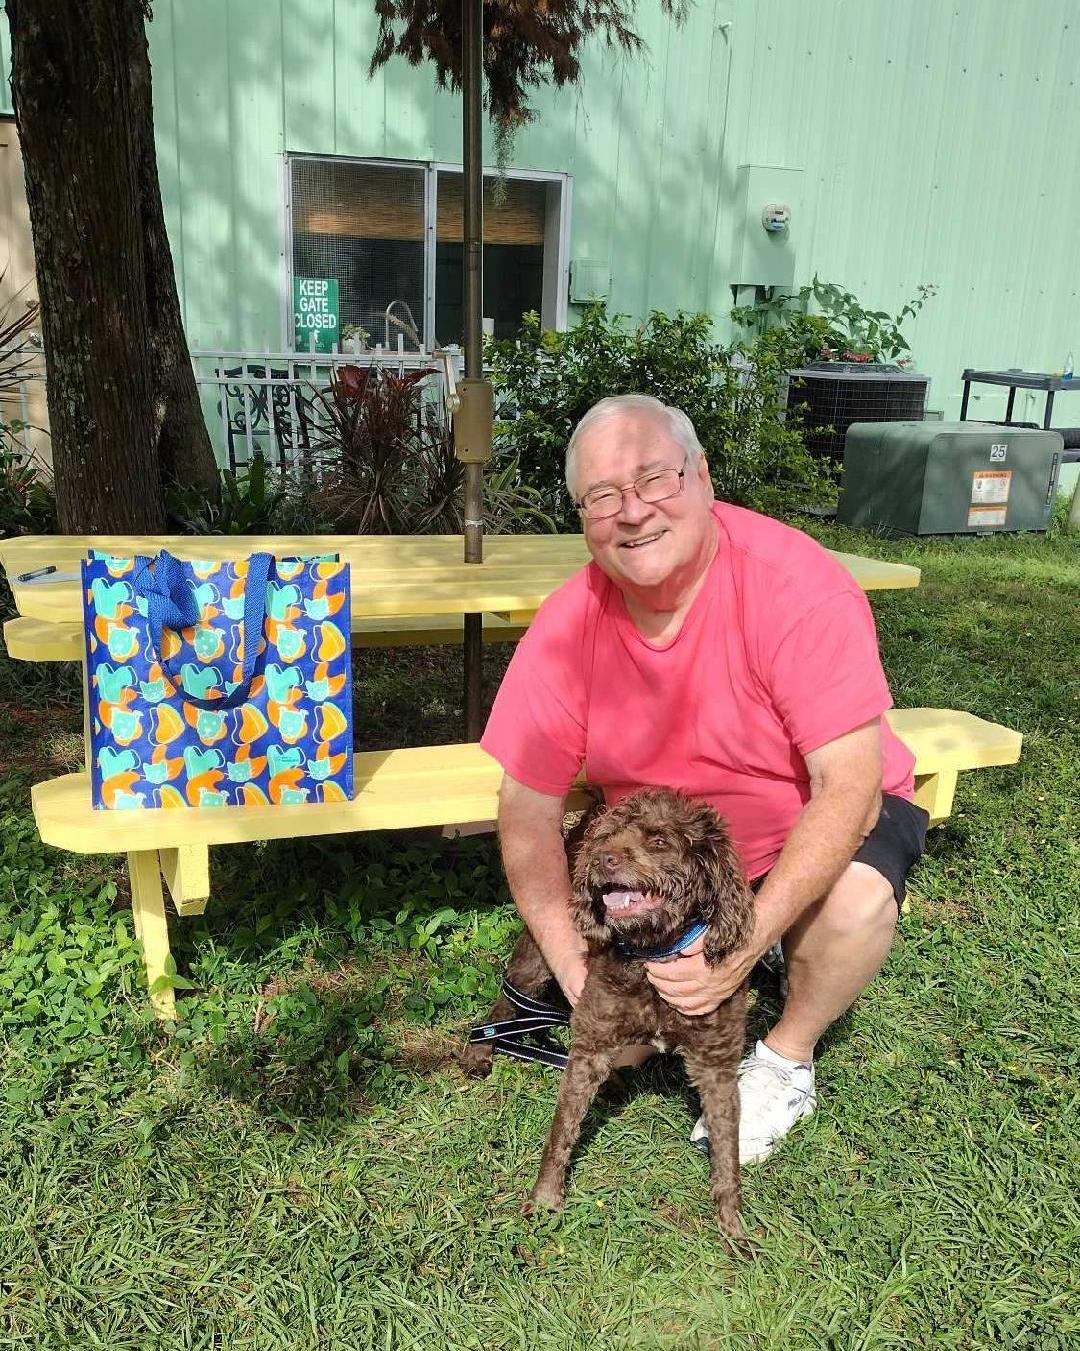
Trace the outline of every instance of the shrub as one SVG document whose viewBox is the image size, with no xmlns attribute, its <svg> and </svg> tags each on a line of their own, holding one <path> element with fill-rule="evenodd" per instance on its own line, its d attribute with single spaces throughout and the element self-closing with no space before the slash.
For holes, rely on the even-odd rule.
<svg viewBox="0 0 1080 1351">
<path fill-rule="evenodd" d="M 166 493 L 166 508 L 170 523 L 185 533 L 200 535 L 259 534 L 276 533 L 280 527 L 280 515 L 289 489 L 281 472 L 268 470 L 263 455 L 257 452 L 248 466 L 220 472 L 220 493 L 216 502 L 198 488 L 173 488 Z"/>
<path fill-rule="evenodd" d="M 753 305 L 733 309 L 731 317 L 735 323 L 760 334 L 778 326 L 785 328 L 789 339 L 797 351 L 795 366 L 818 360 L 879 362 L 897 359 L 903 366 L 910 363 L 910 346 L 900 327 L 916 317 L 923 307 L 938 292 L 935 284 L 918 285 L 914 296 L 906 302 L 895 316 L 867 309 L 854 294 L 833 283 L 823 282 L 815 275 L 811 284 L 790 295 L 779 294 Z M 811 302 L 816 305 L 819 313 L 807 313 Z"/>
<path fill-rule="evenodd" d="M 434 372 L 426 370 L 401 374 L 374 367 L 344 366 L 335 375 L 329 390 L 315 391 L 313 398 L 316 428 L 317 486 L 313 495 L 318 511 L 333 528 L 367 534 L 461 533 L 464 528 L 464 466 L 456 457 L 451 424 L 425 395 L 422 381 Z M 488 465 L 484 475 L 484 526 L 490 533 L 506 533 L 523 528 L 555 530 L 542 508 L 537 494 L 522 484 L 517 455 L 509 449 Z"/>
<path fill-rule="evenodd" d="M 380 534 L 461 533 L 464 528 L 464 467 L 455 455 L 452 430 L 424 393 L 421 383 L 432 371 L 404 373 L 347 365 L 336 372 L 328 389 L 312 389 L 306 397 L 313 440 L 303 465 L 286 470 L 269 469 L 260 454 L 246 468 L 221 473 L 220 503 L 213 503 L 197 490 L 173 491 L 168 498 L 169 517 L 176 528 L 194 534 L 299 534 L 332 533 Z M 554 531 L 554 523 L 541 511 L 537 494 L 522 485 L 516 454 L 506 451 L 494 459 L 484 473 L 484 522 L 488 533 L 506 533 L 524 529 Z"/>
<path fill-rule="evenodd" d="M 23 447 L 19 439 L 27 425 L 18 420 L 7 422 L 0 421 L 0 537 L 25 534 L 52 533 L 56 523 L 56 506 L 51 477 L 46 465 Z"/>
<path fill-rule="evenodd" d="M 793 488 L 814 497 L 824 489 L 823 470 L 808 457 L 797 429 L 783 421 L 784 375 L 791 365 L 792 345 L 781 329 L 758 334 L 746 346 L 729 349 L 715 342 L 709 315 L 653 312 L 645 323 L 632 329 L 600 304 L 587 308 L 578 327 L 563 333 L 542 330 L 537 314 L 526 315 L 517 339 L 489 342 L 486 353 L 497 395 L 496 445 L 513 447 L 519 457 L 523 480 L 539 494 L 544 510 L 565 529 L 578 529 L 578 520 L 566 494 L 563 478 L 563 456 L 573 428 L 588 409 L 602 397 L 624 393 L 646 393 L 682 410 L 690 417 L 708 457 L 716 491 L 724 500 L 762 507 Z"/>
<path fill-rule="evenodd" d="M 314 452 L 319 462 L 317 499 L 324 515 L 336 528 L 362 534 L 410 534 L 420 521 L 435 529 L 452 494 L 452 474 L 448 473 L 446 446 L 448 435 L 442 418 L 424 398 L 422 384 L 433 372 L 427 369 L 400 374 L 371 365 L 363 367 L 347 365 L 334 373 L 329 390 L 313 390 Z"/>
</svg>

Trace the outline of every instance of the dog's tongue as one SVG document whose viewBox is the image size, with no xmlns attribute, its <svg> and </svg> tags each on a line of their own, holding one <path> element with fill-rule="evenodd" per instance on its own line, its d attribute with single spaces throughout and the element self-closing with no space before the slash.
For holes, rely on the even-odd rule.
<svg viewBox="0 0 1080 1351">
<path fill-rule="evenodd" d="M 605 894 L 604 900 L 605 908 L 613 910 L 626 909 L 645 900 L 645 894 L 636 890 L 614 889 Z"/>
</svg>

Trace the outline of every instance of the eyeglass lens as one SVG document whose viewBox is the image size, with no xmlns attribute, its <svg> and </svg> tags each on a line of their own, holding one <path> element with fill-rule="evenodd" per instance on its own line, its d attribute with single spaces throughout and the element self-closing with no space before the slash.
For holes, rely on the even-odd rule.
<svg viewBox="0 0 1080 1351">
<path fill-rule="evenodd" d="M 602 519 L 616 515 L 621 510 L 625 492 L 632 488 L 643 502 L 653 504 L 678 494 L 681 484 L 681 473 L 674 469 L 665 469 L 641 476 L 625 489 L 605 488 L 587 495 L 582 502 L 584 513 L 592 519 Z"/>
</svg>

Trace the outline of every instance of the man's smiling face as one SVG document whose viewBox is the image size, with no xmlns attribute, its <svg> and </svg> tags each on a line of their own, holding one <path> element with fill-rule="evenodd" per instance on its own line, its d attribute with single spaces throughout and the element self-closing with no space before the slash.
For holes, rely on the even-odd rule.
<svg viewBox="0 0 1080 1351">
<path fill-rule="evenodd" d="M 716 532 L 711 513 L 713 491 L 704 456 L 687 458 L 685 449 L 673 438 L 664 415 L 630 411 L 607 416 L 586 431 L 575 447 L 572 488 L 577 499 L 600 487 L 621 487 L 654 470 L 686 468 L 680 493 L 657 503 L 642 502 L 631 488 L 624 492 L 621 509 L 613 517 L 597 520 L 582 516 L 582 526 L 592 557 L 605 574 L 622 588 L 638 592 L 661 591 L 699 573 L 702 558 L 710 556 Z"/>
</svg>

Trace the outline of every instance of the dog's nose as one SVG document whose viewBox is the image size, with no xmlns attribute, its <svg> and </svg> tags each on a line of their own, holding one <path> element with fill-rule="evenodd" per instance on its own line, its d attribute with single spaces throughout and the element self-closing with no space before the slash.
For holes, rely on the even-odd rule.
<svg viewBox="0 0 1080 1351">
<path fill-rule="evenodd" d="M 601 857 L 602 866 L 608 872 L 614 872 L 622 865 L 623 857 L 620 853 L 614 852 L 604 852 Z"/>
</svg>

